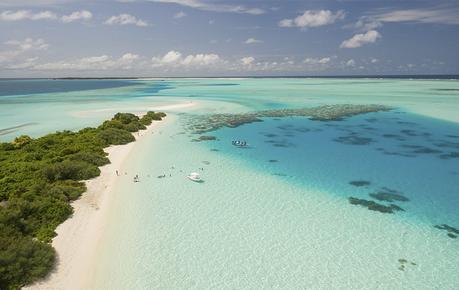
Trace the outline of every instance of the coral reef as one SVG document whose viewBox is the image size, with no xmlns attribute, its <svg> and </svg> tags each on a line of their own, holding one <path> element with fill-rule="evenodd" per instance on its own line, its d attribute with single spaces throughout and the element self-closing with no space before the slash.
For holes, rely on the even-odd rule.
<svg viewBox="0 0 459 290">
<path fill-rule="evenodd" d="M 356 180 L 354 181 L 350 181 L 349 184 L 357 187 L 368 186 L 372 183 L 370 181 L 362 180 Z"/>
<path fill-rule="evenodd" d="M 191 117 L 187 125 L 187 129 L 192 132 L 197 134 L 201 134 L 219 129 L 225 127 L 234 128 L 246 124 L 256 122 L 262 122 L 262 118 L 304 117 L 318 121 L 338 121 L 355 115 L 373 112 L 386 111 L 392 110 L 391 108 L 383 105 L 358 105 L 343 104 L 339 105 L 326 105 L 317 107 L 297 109 L 284 109 L 268 110 L 237 114 L 220 114 L 198 115 Z"/>
<path fill-rule="evenodd" d="M 448 225 L 446 224 L 442 224 L 440 225 L 435 225 L 434 227 L 438 229 L 447 231 L 447 235 L 451 238 L 457 238 L 459 234 L 459 229 L 456 228 Z"/>
<path fill-rule="evenodd" d="M 218 139 L 214 136 L 207 136 L 203 135 L 201 136 L 197 139 L 193 139 L 190 141 L 194 142 L 209 141 L 214 141 Z"/>
<path fill-rule="evenodd" d="M 373 201 L 362 199 L 357 198 L 353 197 L 349 197 L 349 203 L 353 204 L 354 205 L 359 205 L 365 207 L 370 210 L 374 211 L 378 211 L 382 213 L 394 213 L 394 211 L 405 211 L 400 207 L 396 205 L 392 204 L 391 204 L 387 206 Z"/>
</svg>

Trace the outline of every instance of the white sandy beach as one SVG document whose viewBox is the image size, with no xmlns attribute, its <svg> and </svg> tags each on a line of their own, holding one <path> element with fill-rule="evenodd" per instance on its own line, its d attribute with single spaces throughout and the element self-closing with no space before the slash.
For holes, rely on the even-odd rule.
<svg viewBox="0 0 459 290">
<path fill-rule="evenodd" d="M 95 251 L 106 226 L 109 222 L 107 215 L 112 201 L 111 194 L 116 187 L 118 178 L 116 171 L 118 170 L 120 175 L 125 173 L 122 170 L 124 162 L 128 159 L 138 140 L 152 134 L 167 121 L 167 117 L 162 121 L 155 121 L 145 129 L 134 134 L 137 141 L 124 145 L 111 146 L 103 150 L 107 153 L 111 163 L 102 167 L 100 176 L 94 179 L 86 181 L 87 190 L 79 199 L 72 203 L 74 210 L 74 215 L 56 228 L 57 235 L 51 243 L 57 252 L 58 260 L 55 270 L 44 280 L 22 289 L 83 289 L 90 274 L 94 261 Z M 156 111 L 184 109 L 194 105 L 194 103 L 188 102 L 178 104 L 153 107 L 147 109 Z"/>
</svg>

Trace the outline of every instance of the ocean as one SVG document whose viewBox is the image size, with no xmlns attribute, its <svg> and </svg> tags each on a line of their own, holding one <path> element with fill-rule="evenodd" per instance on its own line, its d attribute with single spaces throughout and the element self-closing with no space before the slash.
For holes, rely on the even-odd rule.
<svg viewBox="0 0 459 290">
<path fill-rule="evenodd" d="M 41 81 L 40 88 L 31 87 L 17 93 L 10 89 L 0 93 L 0 138 L 6 142 L 21 134 L 39 136 L 56 130 L 75 129 L 96 125 L 118 111 L 140 112 L 159 105 L 183 101 L 198 103 L 190 112 L 168 111 L 168 123 L 135 145 L 136 151 L 121 170 L 122 175 L 113 196 L 110 222 L 99 245 L 97 261 L 88 288 L 100 289 L 458 289 L 459 239 L 452 228 L 459 228 L 459 82 L 455 80 L 344 78 L 274 78 L 234 79 L 107 80 L 73 83 L 56 91 L 53 80 Z M 222 113 L 233 114 L 275 109 L 312 107 L 337 104 L 380 104 L 390 106 L 391 111 L 369 113 L 331 121 L 319 121 L 301 117 L 263 118 L 261 122 L 248 123 L 234 128 L 225 127 L 204 134 L 217 140 L 195 142 L 199 135 L 189 129 L 189 124 L 203 115 Z M 376 203 L 392 213 L 373 210 L 352 201 Z M 185 179 L 189 172 L 199 172 L 205 182 L 198 184 Z M 233 140 L 244 140 L 250 145 L 245 148 L 232 146 Z M 132 177 L 138 173 L 141 182 L 133 184 Z"/>
</svg>

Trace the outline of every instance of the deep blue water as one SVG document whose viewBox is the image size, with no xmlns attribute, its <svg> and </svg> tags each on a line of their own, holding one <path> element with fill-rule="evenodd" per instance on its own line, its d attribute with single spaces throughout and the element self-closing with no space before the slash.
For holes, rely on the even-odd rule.
<svg viewBox="0 0 459 290">
<path fill-rule="evenodd" d="M 447 223 L 455 227 L 459 227 L 459 125 L 452 123 L 395 111 L 395 112 L 365 114 L 342 121 L 321 122 L 300 118 L 267 119 L 259 123 L 247 124 L 237 128 L 224 128 L 210 134 L 218 137 L 219 141 L 205 143 L 210 147 L 242 159 L 256 168 L 305 187 L 305 194 L 309 188 L 324 191 L 346 199 L 351 196 L 388 204 L 372 198 L 367 194 L 377 192 L 396 192 L 410 200 L 394 202 L 406 211 L 394 213 L 402 217 L 411 217 L 428 223 L 439 224 Z M 250 144 L 250 148 L 244 149 L 233 147 L 230 142 L 235 139 L 247 140 Z M 358 187 L 348 183 L 357 180 L 369 181 L 371 185 Z M 372 214 L 380 213 L 368 211 Z"/>
<path fill-rule="evenodd" d="M 112 88 L 128 86 L 136 84 L 136 81 L 126 80 L 60 80 L 38 79 L 18 79 L 16 80 L 0 80 L 0 96 L 25 95 L 32 94 L 51 93 L 64 92 L 88 90 Z"/>
<path fill-rule="evenodd" d="M 158 81 L 151 84 L 150 84 L 139 93 L 140 94 L 149 96 L 153 94 L 157 94 L 163 90 L 175 88 L 175 86 L 173 86 L 171 82 L 165 81 Z"/>
</svg>

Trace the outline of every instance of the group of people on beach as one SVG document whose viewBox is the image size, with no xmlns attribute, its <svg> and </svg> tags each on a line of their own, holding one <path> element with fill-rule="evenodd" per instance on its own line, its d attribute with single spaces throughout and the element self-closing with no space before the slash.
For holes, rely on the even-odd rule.
<svg viewBox="0 0 459 290">
<path fill-rule="evenodd" d="M 136 174 L 133 179 L 134 184 L 135 183 L 140 182 L 140 179 L 138 174 Z M 165 174 L 161 174 L 163 175 L 158 175 L 157 178 L 162 179 L 160 178 L 164 178 L 168 175 Z M 120 172 L 117 170 L 115 170 L 116 176 L 120 176 Z M 204 171 L 204 168 L 202 167 L 200 167 L 199 170 Z M 171 169 L 175 169 L 174 165 L 173 167 L 172 165 Z M 169 177 L 172 177 L 172 174 L 169 174 Z M 180 170 L 181 173 L 184 171 Z M 127 174 L 126 172 L 125 174 Z"/>
</svg>

